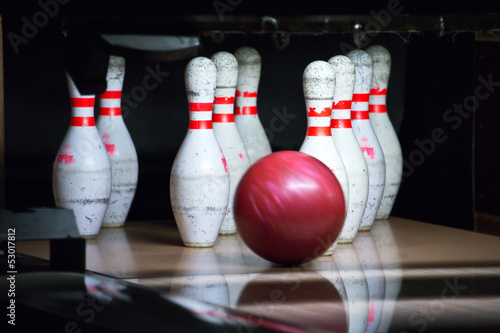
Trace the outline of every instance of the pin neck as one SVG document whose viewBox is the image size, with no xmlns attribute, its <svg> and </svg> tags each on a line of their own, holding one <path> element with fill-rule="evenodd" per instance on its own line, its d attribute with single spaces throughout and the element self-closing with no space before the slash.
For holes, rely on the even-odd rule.
<svg viewBox="0 0 500 333">
<path fill-rule="evenodd" d="M 387 113 L 386 102 L 386 98 L 387 90 L 386 88 L 382 89 L 380 87 L 376 87 L 371 89 L 370 93 L 369 104 L 369 112 L 372 113 Z"/>
<path fill-rule="evenodd" d="M 100 95 L 100 105 L 99 116 L 122 116 L 121 109 L 121 102 L 122 90 L 109 90 L 104 93 Z"/>
<path fill-rule="evenodd" d="M 213 129 L 212 122 L 212 118 L 213 102 L 188 102 L 189 110 L 189 122 L 188 129 L 194 130 Z"/>
<path fill-rule="evenodd" d="M 236 97 L 235 101 L 236 105 L 235 110 L 235 115 L 258 115 L 257 106 L 257 91 L 244 91 L 236 90 Z"/>
<path fill-rule="evenodd" d="M 70 97 L 71 105 L 71 117 L 70 126 L 75 127 L 90 127 L 95 126 L 94 111 L 94 106 L 95 96 L 85 97 Z"/>
</svg>

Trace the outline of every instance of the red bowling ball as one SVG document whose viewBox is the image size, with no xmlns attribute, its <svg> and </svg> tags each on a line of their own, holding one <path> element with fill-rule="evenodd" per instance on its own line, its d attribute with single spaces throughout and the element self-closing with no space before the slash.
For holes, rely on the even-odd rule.
<svg viewBox="0 0 500 333">
<path fill-rule="evenodd" d="M 266 260 L 283 265 L 297 265 L 314 259 L 328 249 L 339 236 L 345 219 L 345 201 L 340 184 L 330 169 L 323 163 L 314 157 L 298 151 L 279 151 L 263 157 L 251 166 L 241 179 L 235 195 L 234 208 L 236 226 L 241 237 L 250 249 Z"/>
</svg>

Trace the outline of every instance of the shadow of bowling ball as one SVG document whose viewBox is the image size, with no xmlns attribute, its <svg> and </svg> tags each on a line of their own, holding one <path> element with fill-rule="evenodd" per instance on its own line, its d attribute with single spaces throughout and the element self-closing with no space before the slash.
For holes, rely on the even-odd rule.
<svg viewBox="0 0 500 333">
<path fill-rule="evenodd" d="M 312 260 L 327 250 L 340 234 L 345 218 L 345 201 L 340 184 L 330 169 L 323 163 L 310 155 L 296 151 L 279 151 L 263 157 L 251 166 L 243 176 L 235 193 L 234 210 L 236 226 L 241 238 L 256 254 L 269 261 L 283 265 L 296 265 Z"/>
<path fill-rule="evenodd" d="M 247 283 L 243 289 L 237 302 L 237 309 L 251 314 L 285 322 L 305 329 L 318 330 L 329 332 L 347 332 L 348 328 L 347 312 L 340 294 L 333 284 L 316 271 L 302 270 L 297 272 L 292 271 L 276 273 L 268 272 L 258 275 Z"/>
</svg>

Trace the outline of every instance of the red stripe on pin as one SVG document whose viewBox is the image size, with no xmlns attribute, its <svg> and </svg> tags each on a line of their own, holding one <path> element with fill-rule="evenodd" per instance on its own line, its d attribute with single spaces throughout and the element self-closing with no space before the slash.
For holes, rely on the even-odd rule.
<svg viewBox="0 0 500 333">
<path fill-rule="evenodd" d="M 342 100 L 337 103 L 333 102 L 332 109 L 339 110 L 351 109 L 352 101 L 350 100 Z"/>
<path fill-rule="evenodd" d="M 372 88 L 370 92 L 371 95 L 386 95 L 387 93 L 387 89 L 380 89 L 380 87 L 374 87 L 376 88 Z"/>
<path fill-rule="evenodd" d="M 211 129 L 213 128 L 211 120 L 190 120 L 188 128 L 191 129 Z"/>
<path fill-rule="evenodd" d="M 323 108 L 320 112 L 317 112 L 315 107 L 309 107 L 308 117 L 330 117 L 331 113 L 331 108 L 327 107 Z"/>
<path fill-rule="evenodd" d="M 331 128 L 352 128 L 352 126 L 351 119 L 331 119 Z"/>
<path fill-rule="evenodd" d="M 101 107 L 99 113 L 99 115 L 104 116 L 120 116 L 122 115 L 120 107 Z"/>
<path fill-rule="evenodd" d="M 246 106 L 242 107 L 236 106 L 235 109 L 235 114 L 238 115 L 257 115 L 257 107 L 255 106 Z"/>
<path fill-rule="evenodd" d="M 236 90 L 236 97 L 241 97 L 241 96 L 249 98 L 256 98 L 257 96 L 257 91 L 253 92 L 246 91 L 242 92 L 238 90 Z"/>
<path fill-rule="evenodd" d="M 101 97 L 99 98 L 104 99 L 121 99 L 122 93 L 122 91 L 107 91 L 99 96 Z"/>
<path fill-rule="evenodd" d="M 370 104 L 369 107 L 369 112 L 372 113 L 387 113 L 387 110 L 386 105 L 382 104 Z"/>
<path fill-rule="evenodd" d="M 82 97 L 72 97 L 71 100 L 71 107 L 94 107 L 94 102 L 95 98 L 93 97 L 86 98 Z"/>
<path fill-rule="evenodd" d="M 234 97 L 215 97 L 214 100 L 214 104 L 234 104 Z"/>
<path fill-rule="evenodd" d="M 213 103 L 189 103 L 189 111 L 195 112 L 200 111 L 212 111 L 213 105 Z"/>
<path fill-rule="evenodd" d="M 70 126 L 80 127 L 85 126 L 95 126 L 95 121 L 94 117 L 71 117 Z"/>
<path fill-rule="evenodd" d="M 368 102 L 369 100 L 369 94 L 353 94 L 352 102 Z"/>
<path fill-rule="evenodd" d="M 351 111 L 351 119 L 354 120 L 369 120 L 369 114 L 368 110 L 364 111 Z"/>
<path fill-rule="evenodd" d="M 307 132 L 307 136 L 331 136 L 331 131 L 330 127 L 316 127 L 310 126 L 312 127 L 308 127 Z"/>
<path fill-rule="evenodd" d="M 218 123 L 234 123 L 234 115 L 232 114 L 213 114 L 212 119 L 213 122 Z"/>
</svg>

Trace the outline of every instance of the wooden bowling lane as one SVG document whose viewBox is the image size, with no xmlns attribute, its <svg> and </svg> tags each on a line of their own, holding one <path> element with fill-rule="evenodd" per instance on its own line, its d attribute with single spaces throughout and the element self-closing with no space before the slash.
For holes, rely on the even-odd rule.
<svg viewBox="0 0 500 333">
<path fill-rule="evenodd" d="M 396 327 L 400 330 L 419 329 L 426 325 L 426 332 L 449 326 L 474 329 L 483 324 L 489 329 L 500 327 L 500 320 L 492 314 L 500 311 L 500 238 L 488 235 L 399 218 L 391 218 L 386 221 L 376 221 L 371 231 L 359 233 L 354 244 L 338 244 L 333 256 L 322 257 L 298 267 L 281 267 L 270 263 L 254 254 L 237 235 L 220 236 L 213 248 L 196 249 L 184 247 L 175 226 L 165 222 L 143 221 L 127 222 L 124 228 L 102 229 L 96 240 L 87 240 L 87 269 L 157 289 L 167 293 L 175 293 L 212 303 L 245 311 L 249 315 L 261 315 L 327 331 L 342 331 L 349 326 L 349 332 L 379 331 L 386 332 Z M 35 242 L 18 242 L 18 252 L 49 259 L 48 243 Z"/>
</svg>

